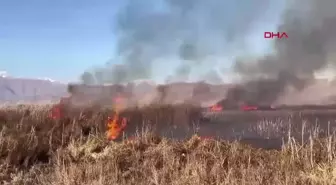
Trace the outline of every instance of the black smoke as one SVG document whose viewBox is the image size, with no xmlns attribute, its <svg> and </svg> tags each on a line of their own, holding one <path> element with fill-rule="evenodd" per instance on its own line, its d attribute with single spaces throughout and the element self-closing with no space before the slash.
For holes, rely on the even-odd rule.
<svg viewBox="0 0 336 185">
<path fill-rule="evenodd" d="M 271 103 L 277 100 L 280 95 L 284 93 L 286 87 L 290 86 L 294 87 L 298 90 L 302 90 L 306 86 L 308 82 L 314 80 L 314 73 L 328 66 L 336 61 L 331 58 L 336 50 L 336 9 L 332 8 L 336 6 L 336 1 L 324 0 L 294 0 L 287 8 L 284 12 L 281 23 L 278 27 L 278 32 L 286 32 L 289 38 L 278 39 L 274 41 L 274 53 L 252 60 L 244 60 L 236 61 L 234 68 L 235 72 L 241 75 L 245 79 L 243 84 L 234 88 L 229 91 L 229 95 L 235 94 L 235 98 L 243 101 L 266 102 Z M 264 78 L 256 78 L 251 81 L 251 77 L 262 76 Z"/>
<path fill-rule="evenodd" d="M 242 59 L 235 61 L 232 70 L 243 78 L 243 82 L 236 88 L 229 90 L 228 97 L 234 96 L 237 100 L 272 103 L 285 92 L 286 87 L 291 86 L 299 90 L 304 89 L 309 81 L 314 80 L 314 73 L 334 63 L 332 54 L 335 53 L 336 13 L 336 1 L 328 0 L 298 0 L 286 1 L 286 8 L 283 12 L 280 23 L 277 30 L 264 30 L 260 31 L 260 38 L 264 35 L 263 31 L 286 32 L 289 38 L 274 40 L 272 53 L 256 58 L 248 58 L 244 52 L 239 52 L 244 49 L 248 37 L 257 25 L 263 25 L 265 17 L 272 17 L 280 1 L 276 0 L 232 0 L 223 1 L 219 0 L 146 0 L 142 1 L 134 0 L 127 0 L 116 18 L 116 24 L 117 48 L 113 62 L 99 69 L 95 69 L 85 74 L 84 82 L 95 83 L 116 83 L 127 82 L 143 78 L 155 78 L 152 71 L 157 71 L 155 64 L 159 62 L 168 62 L 167 58 L 178 61 L 180 66 L 168 77 L 186 80 L 194 69 L 201 69 L 204 75 L 200 75 L 201 79 L 218 82 L 221 76 L 213 72 L 215 64 L 207 63 L 211 57 L 226 58 L 234 53 L 238 53 Z"/>
<path fill-rule="evenodd" d="M 180 65 L 170 77 L 171 79 L 188 80 L 190 75 L 196 68 L 207 74 L 199 77 L 203 80 L 219 81 L 215 75 L 211 74 L 213 70 L 213 64 L 207 63 L 210 56 L 222 57 L 228 55 L 238 47 L 244 45 L 245 39 L 249 34 L 261 17 L 265 17 L 264 12 L 272 3 L 268 0 L 258 0 L 258 4 L 250 0 L 206 0 L 145 0 L 141 1 L 135 0 L 125 0 L 125 6 L 120 8 L 116 18 L 115 33 L 117 37 L 117 48 L 115 52 L 116 58 L 112 59 L 112 62 L 98 69 L 88 70 L 87 73 L 92 73 L 91 77 L 86 74 L 86 78 L 81 78 L 84 83 L 116 83 L 129 82 L 137 79 L 154 78 L 153 71 L 157 71 L 155 64 L 159 62 L 171 62 L 166 60 L 163 61 L 159 59 L 171 58 Z"/>
</svg>

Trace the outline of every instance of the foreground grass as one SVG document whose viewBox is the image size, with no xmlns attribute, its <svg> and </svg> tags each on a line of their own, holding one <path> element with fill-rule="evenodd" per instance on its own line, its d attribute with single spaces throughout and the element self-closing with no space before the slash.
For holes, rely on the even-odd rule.
<svg viewBox="0 0 336 185">
<path fill-rule="evenodd" d="M 103 122 L 97 122 L 98 118 L 81 122 L 74 120 L 67 122 L 54 122 L 46 119 L 44 109 L 38 110 L 34 107 L 32 112 L 28 115 L 26 110 L 7 109 L 3 111 L 3 117 L 1 121 L 0 144 L 0 176 L 1 184 L 34 184 L 67 185 L 140 184 L 174 184 L 178 185 L 183 184 L 197 185 L 206 184 L 311 184 L 336 184 L 336 162 L 335 158 L 336 144 L 336 136 L 331 134 L 323 138 L 319 138 L 312 135 L 307 143 L 301 144 L 290 138 L 281 150 L 271 150 L 257 149 L 240 143 L 212 140 L 201 140 L 196 136 L 183 141 L 176 141 L 154 136 L 149 133 L 142 133 L 137 139 L 120 142 L 109 142 L 105 140 Z M 92 126 L 87 133 L 83 131 L 91 125 Z"/>
</svg>

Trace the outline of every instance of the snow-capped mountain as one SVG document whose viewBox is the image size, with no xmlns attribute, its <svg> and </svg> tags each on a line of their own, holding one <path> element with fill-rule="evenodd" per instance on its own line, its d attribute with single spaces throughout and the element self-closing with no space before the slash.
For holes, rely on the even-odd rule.
<svg viewBox="0 0 336 185">
<path fill-rule="evenodd" d="M 6 71 L 0 71 L 0 77 L 7 77 L 8 76 Z"/>
<path fill-rule="evenodd" d="M 7 103 L 30 102 L 34 102 L 49 101 L 58 100 L 62 96 L 66 95 L 67 89 L 67 84 L 65 84 L 48 79 L 32 79 L 24 78 L 10 77 L 6 72 L 2 71 L 0 73 L 0 103 Z"/>
<path fill-rule="evenodd" d="M 18 102 L 27 103 L 54 102 L 59 100 L 62 96 L 67 96 L 68 84 L 59 82 L 46 78 L 33 79 L 13 77 L 9 76 L 6 72 L 0 70 L 0 103 L 20 103 Z M 151 80 L 141 79 L 143 80 L 136 80 L 129 84 L 124 84 L 126 88 L 130 87 L 132 90 L 133 98 L 146 102 L 148 102 L 156 96 L 157 92 L 157 88 L 158 84 Z M 194 88 L 199 86 L 199 83 L 193 83 L 182 82 L 178 83 L 173 83 L 169 85 L 169 89 L 167 100 L 169 102 L 180 102 L 190 98 Z M 219 99 L 223 97 L 228 87 L 224 84 L 220 85 L 209 85 L 210 89 L 205 91 L 217 92 L 215 93 L 211 93 L 211 98 Z M 205 101 L 208 101 L 209 98 L 199 97 Z"/>
</svg>

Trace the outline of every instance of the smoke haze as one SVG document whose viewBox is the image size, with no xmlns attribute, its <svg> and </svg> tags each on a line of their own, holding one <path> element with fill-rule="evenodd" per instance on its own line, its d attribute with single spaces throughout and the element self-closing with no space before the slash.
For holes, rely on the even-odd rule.
<svg viewBox="0 0 336 185">
<path fill-rule="evenodd" d="M 229 0 L 225 1 L 217 0 L 146 0 L 142 1 L 132 0 L 127 0 L 124 7 L 120 9 L 116 22 L 117 49 L 116 53 L 117 57 L 113 60 L 113 64 L 109 64 L 99 69 L 89 70 L 82 75 L 83 83 L 122 83 L 144 78 L 151 79 L 155 78 L 152 73 L 156 71 L 156 64 L 165 60 L 159 59 L 171 58 L 180 64 L 175 71 L 166 77 L 167 81 L 188 80 L 193 71 L 203 71 L 198 79 L 220 84 L 225 73 L 220 74 L 215 68 L 220 64 L 211 62 L 208 58 L 228 58 L 235 55 L 232 71 L 241 76 L 243 81 L 240 86 L 230 89 L 228 93 L 233 94 L 235 99 L 239 100 L 270 103 L 274 102 L 284 95 L 286 88 L 290 86 L 299 91 L 303 90 L 314 78 L 314 73 L 328 66 L 333 66 L 334 60 L 329 59 L 334 56 L 336 46 L 335 42 L 336 34 L 336 1 L 328 0 L 296 0 L 288 1 L 284 10 L 277 30 L 264 30 L 262 31 L 286 32 L 289 39 L 274 39 L 272 54 L 255 57 L 247 57 L 240 51 L 245 49 L 247 39 L 256 28 L 276 16 L 271 14 L 278 11 L 279 1 L 275 0 Z M 260 38 L 264 33 L 260 32 Z M 240 56 L 235 56 L 238 52 Z"/>
<path fill-rule="evenodd" d="M 313 80 L 315 72 L 329 66 L 333 66 L 334 60 L 329 59 L 335 52 L 336 40 L 336 10 L 331 8 L 336 6 L 336 2 L 327 0 L 312 0 L 306 1 L 300 0 L 296 0 L 288 7 L 283 15 L 282 20 L 278 28 L 278 32 L 286 32 L 289 38 L 287 39 L 277 39 L 274 43 L 274 53 L 252 60 L 244 60 L 236 61 L 234 68 L 235 71 L 244 77 L 249 79 L 259 75 L 266 77 L 266 79 L 256 79 L 253 81 L 247 81 L 244 85 L 244 96 L 250 96 L 249 98 L 245 97 L 239 97 L 242 99 L 248 99 L 251 101 L 261 101 L 262 97 L 268 97 L 267 102 L 271 103 L 277 100 L 277 98 L 285 92 L 287 86 L 291 86 L 300 91 L 304 89 L 309 81 Z"/>
<path fill-rule="evenodd" d="M 276 1 L 262 0 L 255 1 L 237 0 L 230 0 L 226 1 L 218 0 L 147 0 L 141 1 L 131 0 L 127 0 L 124 6 L 120 9 L 116 19 L 116 28 L 115 33 L 117 37 L 117 44 L 116 57 L 111 64 L 107 64 L 103 69 L 87 70 L 93 75 L 90 77 L 82 78 L 85 83 L 93 81 L 98 84 L 103 83 L 118 83 L 127 82 L 138 79 L 151 79 L 155 78 L 153 72 L 157 71 L 156 64 L 162 62 L 171 62 L 167 60 L 163 61 L 159 59 L 172 58 L 172 63 L 180 63 L 172 74 L 168 75 L 166 79 L 175 81 L 188 80 L 191 74 L 200 71 L 205 75 L 200 75 L 197 80 L 206 80 L 219 82 L 215 74 L 209 75 L 214 69 L 214 62 L 210 61 L 208 57 L 214 57 L 221 58 L 232 55 L 235 50 L 241 49 L 250 33 L 265 15 L 266 10 L 270 7 L 276 8 Z M 103 73 L 104 78 L 96 78 L 95 75 L 98 70 Z"/>
</svg>

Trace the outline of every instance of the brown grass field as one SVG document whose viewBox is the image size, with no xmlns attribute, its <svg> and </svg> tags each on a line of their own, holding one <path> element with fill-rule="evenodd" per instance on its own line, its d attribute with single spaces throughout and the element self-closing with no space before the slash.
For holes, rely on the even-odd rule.
<svg viewBox="0 0 336 185">
<path fill-rule="evenodd" d="M 154 106 L 138 110 L 128 110 L 122 114 L 130 119 L 124 138 L 136 134 L 138 138 L 131 140 L 125 140 L 118 142 L 108 142 L 105 137 L 106 128 L 105 121 L 107 112 L 92 112 L 92 118 L 75 117 L 70 120 L 54 121 L 47 118 L 49 106 L 19 106 L 17 107 L 5 107 L 0 110 L 0 122 L 1 126 L 0 137 L 0 184 L 19 185 L 23 184 L 70 185 L 104 185 L 141 184 L 145 185 L 168 184 L 180 185 L 185 184 L 191 185 L 216 184 L 244 184 L 248 185 L 263 184 L 278 185 L 283 184 L 336 184 L 336 135 L 334 131 L 336 116 L 336 111 L 309 111 L 239 112 L 231 112 L 213 115 L 211 120 L 206 122 L 199 122 L 198 110 L 185 106 Z M 195 134 L 202 136 L 215 136 L 215 139 L 200 140 Z"/>
</svg>

